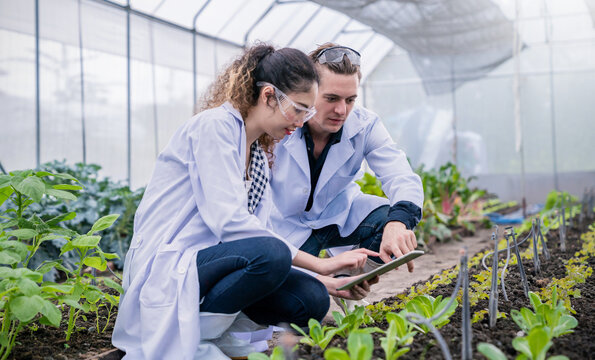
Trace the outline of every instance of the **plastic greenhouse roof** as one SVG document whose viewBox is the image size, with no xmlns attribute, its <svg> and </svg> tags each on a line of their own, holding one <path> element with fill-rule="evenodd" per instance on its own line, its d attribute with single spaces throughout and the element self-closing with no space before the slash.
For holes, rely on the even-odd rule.
<svg viewBox="0 0 595 360">
<path fill-rule="evenodd" d="M 331 41 L 353 47 L 362 53 L 364 79 L 393 48 L 406 53 L 423 81 L 448 74 L 454 77 L 464 74 L 456 83 L 439 85 L 435 80 L 424 84 L 428 93 L 443 93 L 451 90 L 462 82 L 483 76 L 510 58 L 514 54 L 513 41 L 515 34 L 514 19 L 519 13 L 525 21 L 524 27 L 531 28 L 531 34 L 524 36 L 528 32 L 518 28 L 523 46 L 535 38 L 545 38 L 546 26 L 536 23 L 545 15 L 570 15 L 590 9 L 592 20 L 595 25 L 595 0 L 554 0 L 532 1 L 506 0 L 327 0 L 155 0 L 111 0 L 123 6 L 129 4 L 132 9 L 224 41 L 243 46 L 257 40 L 264 40 L 279 46 L 292 46 L 308 52 L 318 44 Z"/>
<path fill-rule="evenodd" d="M 365 78 L 394 46 L 392 41 L 369 26 L 357 21 L 342 13 L 311 1 L 301 0 L 202 0 L 198 1 L 178 0 L 130 0 L 131 9 L 201 33 L 239 46 L 243 46 L 257 40 L 270 42 L 279 47 L 295 47 L 307 52 L 311 51 L 319 44 L 330 41 L 353 47 L 362 53 L 362 70 Z M 126 7 L 128 1 L 124 0 L 109 1 Z"/>
</svg>

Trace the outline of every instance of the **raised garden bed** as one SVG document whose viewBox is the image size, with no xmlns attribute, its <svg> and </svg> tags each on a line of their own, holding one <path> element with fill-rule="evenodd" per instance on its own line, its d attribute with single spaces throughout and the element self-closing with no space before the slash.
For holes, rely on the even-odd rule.
<svg viewBox="0 0 595 360">
<path fill-rule="evenodd" d="M 532 259 L 524 259 L 523 263 L 529 285 L 529 290 L 541 294 L 545 294 L 552 289 L 552 285 L 559 282 L 554 279 L 567 279 L 567 283 L 573 282 L 574 286 L 569 292 L 572 306 L 578 325 L 573 332 L 553 339 L 553 345 L 548 352 L 548 356 L 557 355 L 564 355 L 571 359 L 590 359 L 595 352 L 595 344 L 592 337 L 595 332 L 595 319 L 592 311 L 595 298 L 595 277 L 585 276 L 580 271 L 570 275 L 566 266 L 569 260 L 577 257 L 577 252 L 581 250 L 586 243 L 581 237 L 587 227 L 567 227 L 566 251 L 561 251 L 558 246 L 559 230 L 552 230 L 546 235 L 551 256 L 550 260 L 541 259 L 541 272 L 536 276 Z M 477 349 L 477 345 L 481 342 L 493 344 L 501 350 L 508 359 L 515 359 L 519 353 L 512 345 L 513 339 L 523 334 L 510 316 L 511 310 L 526 307 L 531 308 L 529 300 L 525 295 L 519 273 L 516 266 L 509 266 L 505 281 L 509 302 L 501 294 L 498 298 L 498 310 L 504 317 L 499 318 L 493 328 L 489 327 L 488 306 L 489 285 L 483 295 L 477 293 L 473 296 L 473 284 L 484 283 L 478 290 L 485 290 L 485 272 L 478 260 L 478 255 L 469 270 L 472 302 L 471 315 L 481 319 L 472 324 L 472 359 L 486 359 Z M 440 359 L 445 358 L 432 333 L 418 334 L 408 346 L 410 350 L 398 359 Z M 461 323 L 462 318 L 461 307 L 458 305 L 448 324 L 439 329 L 448 346 L 453 359 L 461 359 L 462 336 Z M 373 313 L 384 312 L 388 308 L 395 307 L 399 310 L 407 300 L 411 299 L 410 292 L 423 294 L 433 279 L 415 284 L 415 285 L 401 294 L 368 307 Z M 426 294 L 436 297 L 450 297 L 454 289 L 457 271 L 446 269 L 436 282 L 449 282 L 448 284 L 438 285 Z M 297 359 L 324 359 L 324 351 L 317 346 L 298 344 Z M 372 358 L 385 359 L 385 353 L 381 346 L 381 339 L 386 335 L 375 331 L 372 335 L 374 346 Z M 590 233 L 590 255 L 583 264 L 586 274 L 590 275 L 595 264 L 593 252 L 595 234 Z M 334 348 L 348 349 L 347 339 L 336 335 L 326 349 Z M 363 326 L 370 328 L 377 327 L 386 331 L 388 327 L 386 319 L 379 315 L 380 320 Z M 520 247 L 526 249 L 528 241 Z M 450 281 L 445 281 L 446 276 L 450 276 Z M 457 303 L 461 303 L 460 293 Z M 334 326 L 337 324 L 331 323 L 325 325 Z"/>
</svg>

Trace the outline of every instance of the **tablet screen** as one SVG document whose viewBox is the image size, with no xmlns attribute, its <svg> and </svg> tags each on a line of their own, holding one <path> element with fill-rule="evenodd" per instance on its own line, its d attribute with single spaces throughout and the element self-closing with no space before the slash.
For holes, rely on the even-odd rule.
<svg viewBox="0 0 595 360">
<path fill-rule="evenodd" d="M 381 275 L 424 254 L 424 251 L 418 250 L 414 250 L 400 257 L 382 265 L 375 269 L 367 273 L 361 275 L 356 279 L 336 289 L 339 291 L 343 290 L 347 290 L 356 285 L 361 283 L 366 280 L 372 279 L 373 277 Z"/>
</svg>

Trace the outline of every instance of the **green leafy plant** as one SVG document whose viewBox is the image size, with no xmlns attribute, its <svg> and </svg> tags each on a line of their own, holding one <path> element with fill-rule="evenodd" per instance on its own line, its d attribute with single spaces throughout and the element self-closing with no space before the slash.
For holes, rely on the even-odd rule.
<svg viewBox="0 0 595 360">
<path fill-rule="evenodd" d="M 65 161 L 55 161 L 39 166 L 42 171 L 65 174 L 77 179 L 84 190 L 80 192 L 79 196 L 66 202 L 46 196 L 39 202 L 34 204 L 27 210 L 28 214 L 36 213 L 41 217 L 53 217 L 65 212 L 72 212 L 78 215 L 63 222 L 65 227 L 79 234 L 88 233 L 96 219 L 111 214 L 121 214 L 120 218 L 110 228 L 105 230 L 101 239 L 100 247 L 107 252 L 118 254 L 118 258 L 111 260 L 118 268 L 122 268 L 124 258 L 132 238 L 134 215 L 144 193 L 144 187 L 133 191 L 127 185 L 109 178 L 100 176 L 101 166 L 94 164 L 77 163 L 69 166 Z M 37 256 L 32 260 L 35 265 L 41 263 L 45 260 L 57 258 L 64 243 L 62 239 L 45 242 Z M 62 255 L 63 265 L 70 269 L 74 269 L 77 258 L 68 253 Z M 52 185 L 58 179 L 48 178 L 47 182 Z"/>
<path fill-rule="evenodd" d="M 255 352 L 248 355 L 248 360 L 285 360 L 286 358 L 283 348 L 279 346 L 276 346 L 273 350 L 270 356 L 270 357 L 263 353 L 259 353 Z"/>
<path fill-rule="evenodd" d="M 105 298 L 105 294 L 96 286 L 90 283 L 87 279 L 95 279 L 94 275 L 82 272 L 87 267 L 94 268 L 101 271 L 105 271 L 107 267 L 107 260 L 117 258 L 116 254 L 107 253 L 103 252 L 99 246 L 101 236 L 95 234 L 110 227 L 119 215 L 113 214 L 98 219 L 86 235 L 79 235 L 72 239 L 67 239 L 67 243 L 61 248 L 61 254 L 73 250 L 78 254 L 79 260 L 76 264 L 77 267 L 75 271 L 69 272 L 70 277 L 67 283 L 72 285 L 74 290 L 71 294 L 66 294 L 59 298 L 60 301 L 65 303 L 70 306 L 68 321 L 68 327 L 66 333 L 66 340 L 69 340 L 73 330 L 76 319 L 82 312 L 97 311 L 98 302 Z"/>
<path fill-rule="evenodd" d="M 60 226 L 63 221 L 67 221 L 76 217 L 76 213 L 67 210 L 50 215 L 32 212 L 32 208 L 48 197 L 57 201 L 72 201 L 77 197 L 69 191 L 82 190 L 81 186 L 75 184 L 78 180 L 68 174 L 43 171 L 24 170 L 11 172 L 7 175 L 0 175 L 0 205 L 2 209 L 0 224 L 0 315 L 2 322 L 0 333 L 0 358 L 5 359 L 11 352 L 19 332 L 28 327 L 33 328 L 37 327 L 36 323 L 58 327 L 61 321 L 63 304 L 86 311 L 94 310 L 98 301 L 106 299 L 106 295 L 94 285 L 89 284 L 89 278 L 95 280 L 91 274 L 83 274 L 83 268 L 89 266 L 105 271 L 106 259 L 118 257 L 114 254 L 104 253 L 97 245 L 99 237 L 93 234 L 109 227 L 118 216 L 114 215 L 97 221 L 87 235 L 80 235 L 74 231 Z M 48 259 L 34 266 L 32 261 L 45 243 L 59 240 L 64 244 L 62 254 L 68 253 L 79 259 L 76 273 L 62 265 L 62 260 Z M 63 272 L 68 279 L 63 283 L 59 284 L 43 280 L 44 275 L 53 270 Z M 89 305 L 83 307 L 75 299 L 85 298 Z M 110 295 L 107 301 L 117 305 L 117 298 Z M 121 292 L 121 287 L 113 282 L 112 286 Z M 56 183 L 59 179 L 68 183 Z M 74 327 L 69 322 L 69 331 Z M 72 324 L 75 317 L 71 316 Z M 104 281 L 109 287 L 109 281 Z"/>
<path fill-rule="evenodd" d="M 338 329 L 336 334 L 342 337 L 346 337 L 353 331 L 360 328 L 361 324 L 369 324 L 373 322 L 372 318 L 366 311 L 365 307 L 361 306 L 356 306 L 354 310 L 350 312 L 345 305 L 346 316 L 344 316 L 340 313 L 336 311 L 332 311 L 332 315 L 337 325 Z M 376 332 L 381 331 L 380 329 L 375 327 L 365 328 L 364 332 L 365 331 L 372 332 Z"/>
<path fill-rule="evenodd" d="M 300 340 L 300 343 L 303 343 L 313 347 L 318 346 L 324 350 L 328 345 L 332 339 L 339 331 L 343 331 L 349 324 L 345 324 L 339 328 L 328 326 L 323 326 L 315 319 L 310 319 L 308 323 L 309 329 L 309 334 L 307 334 L 297 325 L 292 323 L 291 326 L 293 328 L 303 336 Z"/>
<path fill-rule="evenodd" d="M 353 332 L 349 335 L 347 342 L 347 351 L 337 348 L 330 348 L 324 352 L 324 358 L 327 360 L 368 360 L 372 358 L 374 346 L 373 340 L 371 334 L 361 329 Z"/>
<path fill-rule="evenodd" d="M 425 294 L 423 295 L 419 295 L 408 302 L 405 307 L 405 312 L 415 313 L 429 319 L 443 310 L 448 304 L 450 298 L 443 298 L 441 295 L 435 298 L 429 295 Z M 458 301 L 454 300 L 447 310 L 438 318 L 432 321 L 432 325 L 437 328 L 442 327 L 450 321 L 450 317 L 454 314 L 455 310 L 458 305 Z M 422 324 L 420 329 L 425 333 L 431 330 L 426 326 Z"/>
<path fill-rule="evenodd" d="M 477 348 L 480 353 L 484 355 L 487 359 L 492 360 L 506 360 L 508 359 L 504 353 L 499 349 L 495 346 L 491 344 L 483 342 L 482 342 L 478 344 Z"/>
<path fill-rule="evenodd" d="M 543 328 L 551 339 L 566 334 L 571 333 L 578 324 L 577 320 L 573 316 L 569 315 L 569 311 L 564 306 L 563 302 L 557 300 L 557 290 L 555 286 L 552 295 L 552 304 L 542 303 L 538 295 L 532 292 L 529 293 L 530 299 L 534 312 L 527 308 L 521 308 L 521 311 L 515 309 L 511 310 L 511 316 L 514 321 L 525 333 L 529 333 L 533 329 L 537 327 Z"/>
<path fill-rule="evenodd" d="M 382 347 L 385 353 L 386 360 L 396 360 L 411 349 L 405 345 L 409 345 L 413 341 L 413 337 L 418 333 L 413 330 L 413 325 L 401 316 L 395 313 L 386 313 L 386 319 L 389 324 L 387 331 L 385 333 L 386 336 L 380 339 Z"/>
<path fill-rule="evenodd" d="M 542 327 L 534 327 L 526 337 L 516 337 L 512 342 L 514 348 L 521 353 L 517 358 L 519 360 L 545 360 L 547 352 L 553 344 L 547 330 Z M 569 360 L 566 356 L 559 355 L 550 357 L 547 360 Z"/>
</svg>

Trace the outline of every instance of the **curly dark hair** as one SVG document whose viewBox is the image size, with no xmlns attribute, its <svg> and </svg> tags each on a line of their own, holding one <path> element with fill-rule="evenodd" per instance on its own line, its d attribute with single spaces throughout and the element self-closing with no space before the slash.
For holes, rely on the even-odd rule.
<svg viewBox="0 0 595 360">
<path fill-rule="evenodd" d="M 199 111 L 220 106 L 228 100 L 239 112 L 245 119 L 250 108 L 256 105 L 261 89 L 255 84 L 260 81 L 273 84 L 282 91 L 287 93 L 296 92 L 306 92 L 310 90 L 314 82 L 319 83 L 319 78 L 315 66 L 311 59 L 301 51 L 293 48 L 284 48 L 277 50 L 272 46 L 264 43 L 258 43 L 248 48 L 224 70 L 210 86 L 202 98 L 199 105 Z M 275 142 L 273 138 L 267 134 L 263 134 L 259 139 L 259 143 L 267 154 L 272 163 L 272 153 Z"/>
</svg>

